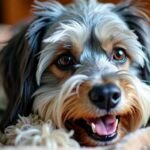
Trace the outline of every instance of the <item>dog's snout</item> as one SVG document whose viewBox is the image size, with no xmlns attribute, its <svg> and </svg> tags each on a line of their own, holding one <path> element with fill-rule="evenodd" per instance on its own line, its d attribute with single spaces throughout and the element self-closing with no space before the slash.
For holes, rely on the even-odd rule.
<svg viewBox="0 0 150 150">
<path fill-rule="evenodd" d="M 109 83 L 109 84 L 98 85 L 93 87 L 90 91 L 89 93 L 89 97 L 92 102 L 93 103 L 98 107 L 102 109 L 106 109 L 108 111 L 112 108 L 114 108 L 119 102 L 121 98 L 121 92 L 119 88 L 114 84 Z"/>
</svg>

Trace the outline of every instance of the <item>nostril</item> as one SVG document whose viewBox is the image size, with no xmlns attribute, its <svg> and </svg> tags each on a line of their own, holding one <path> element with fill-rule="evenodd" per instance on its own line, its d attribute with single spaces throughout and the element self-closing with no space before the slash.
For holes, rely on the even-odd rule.
<svg viewBox="0 0 150 150">
<path fill-rule="evenodd" d="M 108 108 L 112 108 L 116 106 L 119 102 L 121 99 L 121 92 L 119 88 L 115 85 L 112 84 L 108 86 L 110 86 L 110 96 L 111 94 L 109 101 Z"/>
<path fill-rule="evenodd" d="M 112 98 L 114 101 L 118 101 L 118 100 L 121 96 L 121 94 L 119 90 L 118 92 L 114 92 L 112 96 Z"/>
<path fill-rule="evenodd" d="M 116 106 L 119 102 L 121 98 L 121 92 L 118 91 L 118 92 L 113 93 L 112 97 L 109 103 L 108 108 L 112 108 Z"/>
<path fill-rule="evenodd" d="M 102 90 L 98 87 L 100 86 L 94 86 L 89 93 L 89 97 L 91 101 L 92 100 L 94 102 L 99 102 L 101 98 L 100 90 Z"/>
<path fill-rule="evenodd" d="M 99 100 L 99 96 L 96 90 L 92 89 L 89 94 L 90 99 L 93 101 L 98 101 Z"/>
</svg>

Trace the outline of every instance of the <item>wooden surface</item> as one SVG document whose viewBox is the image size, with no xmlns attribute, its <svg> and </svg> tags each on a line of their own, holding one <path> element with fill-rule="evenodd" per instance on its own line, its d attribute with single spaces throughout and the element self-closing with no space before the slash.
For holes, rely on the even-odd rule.
<svg viewBox="0 0 150 150">
<path fill-rule="evenodd" d="M 31 3 L 32 5 L 34 0 L 0 0 L 0 6 L 1 4 L 0 8 L 3 10 L 1 10 L 3 15 L 1 17 L 0 15 L 0 20 L 2 17 L 3 23 L 10 24 L 15 24 L 20 21 L 30 16 L 31 14 Z M 62 3 L 63 4 L 69 3 L 75 0 L 56 0 Z M 116 3 L 121 0 L 100 0 L 98 1 L 105 2 L 111 2 Z M 150 4 L 150 0 L 138 0 L 144 2 L 148 2 L 148 4 Z M 148 6 L 147 4 L 147 6 L 150 11 L 150 5 Z M 41 1 L 47 1 L 45 0 L 38 0 Z"/>
<path fill-rule="evenodd" d="M 1 0 L 2 2 L 2 10 L 3 14 L 2 19 L 3 17 L 3 23 L 10 24 L 15 24 L 19 22 L 24 19 L 25 19 L 31 15 L 31 3 L 32 5 L 34 0 Z M 69 3 L 73 1 L 74 0 L 57 0 L 63 4 Z M 100 0 L 103 2 L 116 2 L 119 0 Z M 38 0 L 41 1 L 46 1 L 44 0 Z"/>
<path fill-rule="evenodd" d="M 24 19 L 25 19 L 31 15 L 31 5 L 32 5 L 34 0 L 3 0 L 2 4 L 3 4 L 2 10 L 3 14 L 3 23 L 8 24 L 15 24 L 20 21 Z M 72 0 L 60 0 L 58 1 L 64 4 L 69 2 Z M 38 0 L 41 1 L 43 0 Z"/>
</svg>

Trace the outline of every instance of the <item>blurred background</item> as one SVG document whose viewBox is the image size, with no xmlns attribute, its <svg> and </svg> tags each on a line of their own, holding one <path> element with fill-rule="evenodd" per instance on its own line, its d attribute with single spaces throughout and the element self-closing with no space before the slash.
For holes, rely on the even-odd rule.
<svg viewBox="0 0 150 150">
<path fill-rule="evenodd" d="M 26 18 L 31 15 L 31 5 L 32 5 L 34 0 L 0 0 L 0 21 L 1 23 L 12 24 L 16 24 L 16 23 L 24 18 Z M 58 0 L 60 3 L 65 4 L 66 4 L 72 1 L 73 0 Z M 100 0 L 103 2 L 113 2 L 115 3 L 119 0 Z M 38 0 L 41 1 L 43 0 Z"/>
</svg>

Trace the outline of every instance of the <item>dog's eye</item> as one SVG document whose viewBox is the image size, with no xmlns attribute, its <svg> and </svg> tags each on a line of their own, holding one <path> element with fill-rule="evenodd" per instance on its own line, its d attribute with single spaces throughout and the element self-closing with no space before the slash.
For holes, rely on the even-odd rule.
<svg viewBox="0 0 150 150">
<path fill-rule="evenodd" d="M 113 53 L 113 54 L 112 58 L 114 62 L 121 64 L 125 63 L 127 59 L 127 56 L 125 50 L 122 48 L 117 47 L 119 48 L 114 48 Z"/>
<path fill-rule="evenodd" d="M 58 68 L 65 71 L 65 70 L 69 70 L 74 68 L 74 66 L 76 63 L 75 59 L 72 55 L 67 53 L 68 54 L 63 54 L 59 56 L 55 63 Z"/>
</svg>

